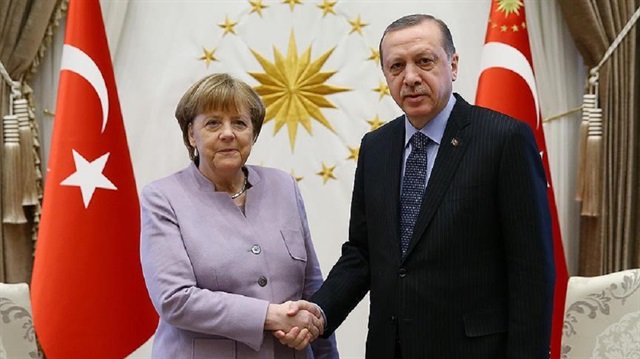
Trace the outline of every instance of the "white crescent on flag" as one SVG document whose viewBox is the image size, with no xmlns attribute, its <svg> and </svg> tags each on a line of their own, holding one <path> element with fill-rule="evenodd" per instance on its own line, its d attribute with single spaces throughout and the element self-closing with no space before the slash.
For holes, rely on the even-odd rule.
<svg viewBox="0 0 640 359">
<path fill-rule="evenodd" d="M 96 92 L 100 100 L 103 115 L 102 128 L 101 132 L 104 132 L 108 119 L 109 103 L 107 87 L 102 73 L 93 59 L 80 49 L 68 44 L 64 44 L 61 65 L 61 71 L 66 70 L 73 71 L 87 80 Z"/>
<path fill-rule="evenodd" d="M 533 70 L 527 59 L 518 49 L 501 42 L 488 42 L 483 47 L 482 52 L 480 74 L 486 69 L 493 68 L 503 68 L 511 71 L 519 75 L 527 84 L 534 98 L 536 111 L 536 128 L 540 126 L 539 102 Z"/>
</svg>

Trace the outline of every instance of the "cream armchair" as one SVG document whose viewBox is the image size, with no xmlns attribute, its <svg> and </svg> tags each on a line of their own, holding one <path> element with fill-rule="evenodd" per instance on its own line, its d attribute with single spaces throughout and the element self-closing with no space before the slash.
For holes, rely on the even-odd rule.
<svg viewBox="0 0 640 359">
<path fill-rule="evenodd" d="M 29 288 L 26 283 L 12 284 L 0 283 L 0 358 L 31 358 L 35 359 L 39 357 L 31 309 Z"/>
<path fill-rule="evenodd" d="M 570 277 L 568 284 L 563 328 L 562 347 L 562 358 L 614 358 L 618 359 L 629 358 L 640 358 L 640 269 L 633 269 L 595 277 Z"/>
</svg>

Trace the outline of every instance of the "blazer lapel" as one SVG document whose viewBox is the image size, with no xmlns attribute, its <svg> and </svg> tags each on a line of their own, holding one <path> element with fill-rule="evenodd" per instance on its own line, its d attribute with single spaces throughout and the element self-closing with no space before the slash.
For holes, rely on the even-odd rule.
<svg viewBox="0 0 640 359">
<path fill-rule="evenodd" d="M 442 138 L 436 159 L 425 192 L 421 206 L 421 210 L 416 223 L 411 241 L 405 258 L 407 258 L 421 237 L 437 210 L 452 180 L 465 153 L 471 138 L 465 135 L 465 128 L 470 122 L 469 113 L 471 106 L 463 99 L 459 95 L 455 94 L 457 100 L 450 116 Z"/>
<path fill-rule="evenodd" d="M 399 263 L 401 256 L 400 250 L 399 215 L 400 179 L 402 175 L 401 171 L 404 146 L 404 114 L 383 126 L 388 127 L 388 131 L 384 132 L 384 137 L 374 140 L 378 150 L 377 154 L 380 159 L 379 163 L 383 166 L 383 170 L 387 175 L 383 175 L 378 179 L 371 179 L 375 181 L 380 180 L 385 181 L 382 188 L 386 189 L 384 194 L 380 194 L 384 199 L 390 201 L 382 207 L 388 211 L 387 215 L 390 220 L 389 232 L 388 239 L 397 246 L 398 250 L 395 252 Z"/>
</svg>

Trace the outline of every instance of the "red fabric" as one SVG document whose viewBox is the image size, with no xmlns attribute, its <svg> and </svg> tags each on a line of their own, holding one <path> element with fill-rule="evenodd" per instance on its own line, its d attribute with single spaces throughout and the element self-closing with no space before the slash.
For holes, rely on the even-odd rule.
<svg viewBox="0 0 640 359">
<path fill-rule="evenodd" d="M 531 87 L 524 78 L 525 73 L 512 58 L 503 64 L 499 59 L 514 54 L 520 53 L 531 74 L 533 74 L 533 67 L 525 14 L 524 3 L 492 1 L 491 9 L 483 53 L 483 70 L 479 80 L 476 99 L 476 105 L 490 108 L 526 122 L 532 127 L 542 158 L 543 164 L 549 184 L 548 194 L 553 226 L 554 256 L 556 271 L 556 276 L 551 344 L 551 358 L 560 358 L 560 351 L 565 300 L 568 275 L 555 202 L 542 123 Z M 510 46 L 505 48 L 486 46 L 491 43 L 504 44 Z M 488 61 L 484 64 L 485 59 L 493 59 Z"/>
<path fill-rule="evenodd" d="M 139 256 L 140 215 L 138 197 L 100 7 L 98 0 L 70 0 L 65 41 L 49 163 L 46 179 L 43 208 L 32 279 L 32 305 L 36 332 L 47 358 L 123 358 L 145 343 L 155 331 L 158 319 L 145 287 Z M 68 52 L 69 44 L 87 55 L 97 66 L 98 81 L 91 81 L 87 66 L 72 62 L 65 70 L 64 59 Z M 101 171 L 89 176 L 78 168 L 79 155 L 89 163 L 106 162 Z M 108 118 L 103 130 L 103 109 L 96 83 L 106 84 L 108 103 Z"/>
</svg>

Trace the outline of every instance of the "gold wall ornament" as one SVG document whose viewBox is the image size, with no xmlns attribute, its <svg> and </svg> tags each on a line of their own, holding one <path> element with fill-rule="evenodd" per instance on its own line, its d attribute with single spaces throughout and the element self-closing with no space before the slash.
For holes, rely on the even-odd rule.
<svg viewBox="0 0 640 359">
<path fill-rule="evenodd" d="M 293 12 L 294 10 L 295 5 L 302 5 L 302 4 L 301 0 L 283 0 L 283 3 L 288 3 L 291 11 Z"/>
<path fill-rule="evenodd" d="M 378 87 L 371 89 L 375 92 L 378 92 L 379 94 L 379 100 L 381 100 L 386 96 L 390 96 L 390 91 L 388 86 L 386 82 L 382 81 L 380 81 Z"/>
<path fill-rule="evenodd" d="M 264 73 L 250 72 L 248 73 L 261 84 L 254 88 L 261 95 L 267 110 L 264 123 L 275 119 L 274 136 L 286 123 L 288 131 L 292 153 L 294 151 L 298 125 L 302 125 L 311 136 L 312 132 L 311 117 L 335 134 L 334 128 L 319 108 L 337 108 L 334 104 L 327 99 L 325 95 L 348 91 L 352 89 L 325 84 L 336 72 L 321 72 L 323 66 L 331 55 L 335 47 L 330 49 L 315 60 L 311 62 L 311 45 L 302 54 L 298 54 L 294 31 L 291 30 L 288 48 L 286 57 L 274 46 L 274 62 L 270 61 L 253 49 L 251 51 L 264 70 Z"/>
<path fill-rule="evenodd" d="M 219 61 L 218 60 L 214 55 L 216 49 L 207 50 L 204 46 L 203 49 L 203 55 L 197 59 L 205 61 L 206 67 L 208 69 L 211 62 L 215 61 Z"/>
<path fill-rule="evenodd" d="M 295 182 L 299 182 L 303 180 L 305 178 L 301 176 L 298 176 L 296 175 L 294 170 L 293 169 L 290 171 L 290 175 L 297 181 Z"/>
<path fill-rule="evenodd" d="M 229 33 L 236 35 L 236 33 L 235 26 L 239 23 L 237 22 L 231 21 L 227 16 L 224 23 L 218 24 L 218 26 L 224 30 L 223 35 L 223 36 Z"/>
<path fill-rule="evenodd" d="M 378 118 L 397 117 L 397 106 L 390 96 L 386 83 L 379 81 L 380 57 L 377 37 L 372 43 L 370 35 L 378 24 L 363 10 L 369 7 L 365 4 L 347 5 L 335 0 L 308 2 L 296 0 L 286 0 L 275 3 L 262 0 L 251 0 L 244 2 L 236 2 L 220 11 L 213 23 L 215 43 L 203 43 L 193 49 L 192 56 L 201 60 L 196 62 L 203 72 L 227 72 L 250 83 L 262 99 L 267 110 L 264 122 L 272 124 L 264 126 L 251 161 L 258 163 L 267 158 L 267 165 L 294 170 L 299 173 L 295 179 L 323 177 L 324 183 L 336 178 L 333 169 L 340 168 L 340 174 L 349 177 L 355 170 L 361 136 L 384 123 Z M 201 49 L 214 49 L 216 59 L 207 66 L 202 66 L 205 59 Z M 322 173 L 317 173 L 322 163 L 335 165 Z M 278 157 L 262 152 L 263 145 L 278 153 Z M 310 182 L 303 180 L 302 188 L 310 186 Z M 279 134 L 286 124 L 287 135 Z M 306 131 L 298 131 L 301 125 Z M 231 31 L 235 36 L 227 36 Z"/>
<path fill-rule="evenodd" d="M 348 20 L 352 27 L 351 31 L 348 33 L 358 32 L 361 36 L 362 34 L 362 29 L 369 25 L 366 23 L 362 22 L 361 17 L 359 14 L 355 19 L 351 20 Z"/>
<path fill-rule="evenodd" d="M 255 0 L 257 1 L 250 0 L 251 9 L 250 14 L 256 12 L 261 18 L 263 14 L 261 11 L 269 6 L 264 4 L 263 5 L 262 0 Z"/>
<path fill-rule="evenodd" d="M 323 17 L 330 13 L 336 15 L 336 13 L 334 9 L 334 7 L 338 1 L 324 0 L 323 1 L 322 3 L 317 5 L 317 7 L 323 10 Z"/>
<path fill-rule="evenodd" d="M 386 123 L 385 121 L 380 120 L 378 113 L 373 119 L 365 121 L 370 125 L 370 129 L 369 132 L 373 131 L 377 129 Z"/>
<path fill-rule="evenodd" d="M 327 166 L 323 161 L 322 163 L 322 170 L 316 173 L 317 175 L 321 176 L 323 180 L 323 184 L 326 184 L 329 179 L 333 179 L 335 180 L 337 179 L 333 173 L 336 167 L 336 165 L 332 166 Z"/>
<path fill-rule="evenodd" d="M 357 161 L 359 156 L 359 152 L 360 146 L 354 147 L 352 147 L 348 146 L 349 153 L 350 153 L 348 157 L 345 159 L 350 160 L 354 160 L 356 163 Z"/>
<path fill-rule="evenodd" d="M 367 60 L 371 60 L 375 62 L 379 67 L 380 63 L 380 55 L 379 50 L 374 48 L 370 47 L 370 51 L 371 53 Z"/>
</svg>

